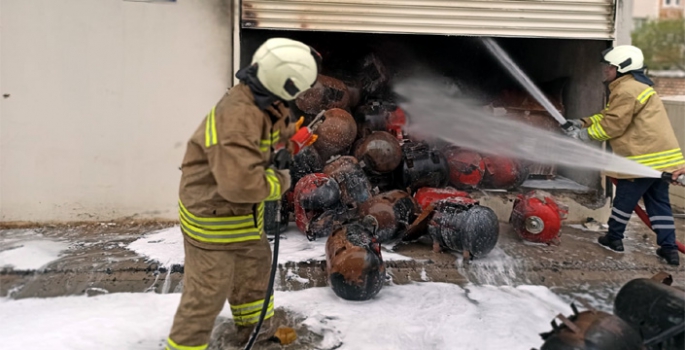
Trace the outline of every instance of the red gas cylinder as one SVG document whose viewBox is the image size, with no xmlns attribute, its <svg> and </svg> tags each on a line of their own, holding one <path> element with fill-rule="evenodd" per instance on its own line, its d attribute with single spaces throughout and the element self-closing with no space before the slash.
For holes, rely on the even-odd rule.
<svg viewBox="0 0 685 350">
<path fill-rule="evenodd" d="M 393 110 L 389 111 L 387 119 L 387 131 L 393 135 L 400 140 L 404 140 L 403 130 L 407 124 L 407 118 L 404 112 L 401 108 L 397 107 Z"/>
<path fill-rule="evenodd" d="M 467 192 L 461 191 L 450 187 L 442 188 L 437 188 L 425 187 L 420 189 L 415 193 L 414 197 L 416 201 L 420 206 L 421 210 L 425 210 L 439 200 L 448 199 L 461 200 L 465 204 L 478 204 L 479 202 L 471 198 Z"/>
<path fill-rule="evenodd" d="M 528 176 L 527 172 L 520 162 L 506 157 L 488 155 L 483 157 L 483 161 L 485 165 L 485 172 L 481 184 L 481 188 L 492 189 L 511 189 L 519 186 L 525 181 Z"/>
<path fill-rule="evenodd" d="M 462 189 L 466 189 L 477 188 L 483 178 L 485 171 L 485 164 L 480 154 L 472 151 L 463 149 L 453 146 L 449 146 L 442 150 L 445 157 L 449 168 L 449 173 L 450 183 L 457 188 Z"/>
<path fill-rule="evenodd" d="M 510 221 L 518 235 L 525 240 L 538 243 L 555 244 L 559 244 L 559 239 L 561 227 L 561 221 L 566 218 L 568 211 L 566 206 L 558 203 L 551 195 L 543 191 L 532 191 L 524 195 L 520 194 L 514 203 Z"/>
<path fill-rule="evenodd" d="M 340 205 L 340 190 L 337 182 L 324 173 L 314 173 L 305 176 L 296 184 L 294 191 L 294 207 L 296 224 L 302 232 L 306 232 L 307 225 L 316 215 Z"/>
</svg>

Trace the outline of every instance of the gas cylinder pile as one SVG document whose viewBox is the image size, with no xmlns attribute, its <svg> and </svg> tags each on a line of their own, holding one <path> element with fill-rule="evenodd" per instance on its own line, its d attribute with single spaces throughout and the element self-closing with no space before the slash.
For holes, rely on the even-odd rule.
<svg viewBox="0 0 685 350">
<path fill-rule="evenodd" d="M 586 311 L 579 312 L 576 306 L 572 303 L 573 315 L 566 317 L 560 314 L 561 325 L 552 320 L 552 331 L 540 335 L 545 340 L 541 350 L 582 350 L 587 349 L 602 350 L 685 349 L 685 319 L 682 312 L 685 307 L 685 291 L 672 287 L 672 276 L 662 272 L 649 279 L 645 278 L 635 279 L 625 284 L 615 296 L 613 314 L 596 310 L 585 303 Z"/>
<path fill-rule="evenodd" d="M 294 213 L 296 225 L 310 240 L 327 239 L 326 250 L 329 279 L 336 294 L 345 299 L 362 300 L 372 298 L 381 288 L 384 281 L 384 266 L 380 250 L 380 243 L 397 240 L 415 241 L 423 237 L 432 238 L 434 251 L 448 250 L 461 252 L 466 260 L 484 257 L 495 247 L 499 234 L 498 218 L 493 210 L 482 205 L 465 191 L 484 188 L 505 190 L 518 188 L 528 176 L 528 166 L 518 161 L 421 139 L 406 132 L 408 117 L 394 102 L 388 84 L 388 73 L 380 60 L 372 54 L 366 57 L 359 63 L 357 73 L 332 76 L 321 74 L 313 87 L 299 96 L 291 106 L 295 119 L 304 116 L 306 126 L 322 110 L 324 118 L 315 131 L 319 139 L 295 156 L 290 169 L 293 186 L 284 199 L 282 217 Z M 531 198 L 521 197 L 518 214 L 512 216 L 511 222 L 522 227 L 517 232 L 525 239 L 547 243 L 555 238 L 559 227 L 543 224 L 549 218 L 561 220 L 565 212 L 548 196 L 535 194 Z M 540 197 L 539 203 L 530 202 Z"/>
<path fill-rule="evenodd" d="M 427 233 L 436 240 L 436 248 L 462 251 L 470 258 L 483 256 L 493 249 L 497 241 L 499 230 L 497 217 L 491 209 L 481 206 L 465 192 L 443 195 L 454 189 L 444 189 L 450 182 L 450 165 L 444 151 L 424 141 L 411 138 L 404 130 L 407 118 L 388 96 L 387 73 L 377 57 L 370 55 L 360 62 L 359 73 L 350 78 L 320 75 L 315 85 L 300 96 L 291 107 L 295 117 L 304 116 L 306 125 L 321 111 L 325 110 L 323 122 L 316 128 L 317 141 L 295 156 L 291 168 L 293 187 L 287 195 L 281 215 L 294 213 L 296 225 L 309 240 L 326 239 L 327 268 L 332 288 L 338 296 L 350 300 L 366 300 L 377 294 L 385 281 L 385 271 L 380 249 L 380 243 L 411 237 L 412 241 Z M 520 182 L 520 177 L 512 175 L 513 165 L 504 170 L 499 159 L 483 157 L 483 179 L 495 184 Z M 413 223 L 412 236 L 407 236 L 407 230 Z M 496 176 L 498 172 L 506 173 L 503 180 Z M 419 217 L 424 221 L 415 223 Z M 450 152 L 461 153 L 451 148 Z"/>
</svg>

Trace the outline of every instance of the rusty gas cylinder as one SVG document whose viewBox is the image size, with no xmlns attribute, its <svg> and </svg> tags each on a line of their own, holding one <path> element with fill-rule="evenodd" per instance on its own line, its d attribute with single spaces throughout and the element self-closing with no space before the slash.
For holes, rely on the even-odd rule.
<svg viewBox="0 0 685 350">
<path fill-rule="evenodd" d="M 428 225 L 428 231 L 434 242 L 434 249 L 439 250 L 443 248 L 462 252 L 465 258 L 473 259 L 485 256 L 496 246 L 499 233 L 499 225 L 497 216 L 493 210 L 483 206 L 466 204 L 458 199 L 447 199 L 436 202 L 435 211 Z"/>
<path fill-rule="evenodd" d="M 418 206 L 414 199 L 407 192 L 399 190 L 395 190 L 382 193 L 371 198 L 360 206 L 359 215 L 364 216 L 369 215 L 375 217 L 378 223 L 378 227 L 376 231 L 376 236 L 381 243 L 397 238 L 403 234 L 418 212 Z"/>
<path fill-rule="evenodd" d="M 447 184 L 448 178 L 448 170 L 445 158 L 442 154 L 425 143 L 419 142 L 420 143 L 408 142 L 402 145 L 403 156 L 402 183 L 402 188 L 409 188 L 413 192 L 422 187 L 443 187 Z"/>
<path fill-rule="evenodd" d="M 342 109 L 334 108 L 326 111 L 324 115 L 326 119 L 322 122 L 316 131 L 318 138 L 313 145 L 321 157 L 324 161 L 328 160 L 330 157 L 347 153 L 355 140 L 357 133 L 357 127 L 355 121 L 349 113 Z"/>
<path fill-rule="evenodd" d="M 351 207 L 355 207 L 371 198 L 371 185 L 367 177 L 355 158 L 351 156 L 344 156 L 333 160 L 326 165 L 323 171 L 336 181 L 340 186 L 343 204 Z"/>
<path fill-rule="evenodd" d="M 295 103 L 298 108 L 305 113 L 312 115 L 316 114 L 323 110 L 335 108 L 345 109 L 349 107 L 350 101 L 350 95 L 347 87 L 341 80 L 320 74 L 317 79 L 316 83 L 309 89 L 305 91 L 297 97 Z"/>
<path fill-rule="evenodd" d="M 648 349 L 685 349 L 685 292 L 670 286 L 673 277 L 665 273 L 661 273 L 650 279 L 642 278 L 631 280 L 620 289 L 614 301 L 614 313 L 630 325 L 643 336 Z M 657 278 L 661 275 L 665 275 L 664 278 Z"/>
<path fill-rule="evenodd" d="M 309 174 L 322 172 L 324 163 L 320 156 L 314 147 L 309 146 L 302 149 L 299 153 L 294 156 L 290 167 L 291 183 L 291 187 L 294 188 L 301 178 Z"/>
<path fill-rule="evenodd" d="M 568 211 L 567 207 L 557 202 L 549 193 L 535 190 L 524 195 L 520 193 L 514 203 L 511 215 L 509 220 L 517 234 L 523 239 L 532 242 L 550 244 L 558 244 L 561 231 L 561 221 L 566 218 Z"/>
<path fill-rule="evenodd" d="M 316 214 L 340 206 L 340 190 L 336 181 L 327 175 L 322 173 L 313 173 L 305 176 L 299 181 L 295 187 L 294 194 L 294 205 L 296 224 L 302 232 L 306 232 L 307 225 Z"/>
<path fill-rule="evenodd" d="M 378 174 L 384 174 L 394 171 L 400 164 L 402 160 L 402 151 L 398 140 L 389 133 L 382 131 L 377 131 L 367 136 L 359 143 L 355 149 L 355 157 L 360 161 L 363 168 L 368 170 L 373 173 Z"/>
<path fill-rule="evenodd" d="M 354 222 L 341 227 L 331 234 L 326 243 L 326 254 L 327 270 L 330 284 L 335 294 L 344 299 L 357 301 L 370 299 L 378 293 L 383 286 L 385 278 L 385 267 L 381 256 L 380 245 L 374 236 L 377 223 L 374 218 L 369 216 L 360 221 Z"/>
<path fill-rule="evenodd" d="M 482 180 L 485 172 L 485 163 L 479 153 L 454 146 L 449 146 L 443 149 L 443 153 L 446 159 L 449 170 L 449 183 L 458 189 L 470 189 L 477 188 Z"/>
<path fill-rule="evenodd" d="M 416 201 L 422 210 L 426 210 L 430 206 L 441 200 L 447 199 L 462 200 L 464 204 L 480 204 L 477 200 L 471 198 L 469 193 L 452 188 L 451 187 L 439 188 L 424 187 L 417 190 L 414 196 Z"/>
<path fill-rule="evenodd" d="M 528 169 L 520 162 L 510 158 L 498 156 L 488 155 L 483 157 L 483 161 L 485 165 L 485 170 L 482 182 L 480 187 L 487 189 L 513 189 L 521 185 L 528 178 Z"/>
<path fill-rule="evenodd" d="M 540 335 L 545 341 L 540 350 L 642 350 L 642 340 L 639 334 L 624 321 L 620 318 L 605 312 L 594 310 L 578 312 L 576 307 L 572 304 L 574 314 L 567 318 L 561 315 L 557 316 L 562 320 L 562 325 L 557 325 L 556 321 L 551 322 L 554 330 Z"/>
</svg>

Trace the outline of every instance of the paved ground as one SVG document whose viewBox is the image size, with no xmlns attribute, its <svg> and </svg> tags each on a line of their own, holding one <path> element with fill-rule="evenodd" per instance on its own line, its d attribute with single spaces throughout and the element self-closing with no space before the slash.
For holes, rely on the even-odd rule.
<svg viewBox="0 0 685 350">
<path fill-rule="evenodd" d="M 388 261 L 389 283 L 403 284 L 413 281 L 434 281 L 438 282 L 503 284 L 512 285 L 527 284 L 546 285 L 561 294 L 571 297 L 585 297 L 597 305 L 607 307 L 616 291 L 628 280 L 639 277 L 648 277 L 660 271 L 666 271 L 674 276 L 676 285 L 685 286 L 685 267 L 674 268 L 666 265 L 655 254 L 655 236 L 636 218 L 630 224 L 625 243 L 627 251 L 621 254 L 608 251 L 595 243 L 599 233 L 564 227 L 561 246 L 544 246 L 527 244 L 518 239 L 507 224 L 502 224 L 498 246 L 485 260 L 464 265 L 456 253 L 433 253 L 429 245 L 420 243 L 400 244 L 395 247 L 395 252 L 415 258 L 413 261 Z M 110 292 L 179 292 L 183 268 L 179 266 L 165 268 L 153 261 L 148 261 L 124 247 L 146 233 L 170 226 L 174 223 L 146 222 L 116 222 L 22 228 L 8 228 L 0 230 L 0 252 L 19 241 L 35 239 L 39 235 L 46 238 L 68 242 L 70 247 L 64 255 L 40 271 L 4 269 L 0 270 L 0 296 L 9 296 L 14 298 L 39 297 Z M 279 271 L 278 289 L 286 290 L 326 286 L 325 261 L 282 264 Z M 680 240 L 685 242 L 685 219 L 676 219 Z M 303 278 L 292 278 L 294 272 Z"/>
</svg>

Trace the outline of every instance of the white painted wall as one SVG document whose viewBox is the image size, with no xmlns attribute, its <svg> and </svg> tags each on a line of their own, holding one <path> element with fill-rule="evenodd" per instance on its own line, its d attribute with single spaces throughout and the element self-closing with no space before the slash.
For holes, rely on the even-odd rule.
<svg viewBox="0 0 685 350">
<path fill-rule="evenodd" d="M 231 79 L 231 27 L 228 0 L 179 0 L 175 3 L 134 2 L 115 0 L 0 0 L 0 93 L 10 95 L 0 100 L 0 221 L 36 221 L 110 219 L 130 216 L 175 218 L 179 170 L 186 142 L 211 106 L 222 96 Z"/>
</svg>

